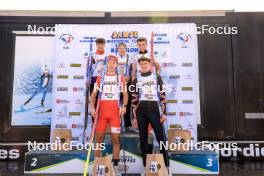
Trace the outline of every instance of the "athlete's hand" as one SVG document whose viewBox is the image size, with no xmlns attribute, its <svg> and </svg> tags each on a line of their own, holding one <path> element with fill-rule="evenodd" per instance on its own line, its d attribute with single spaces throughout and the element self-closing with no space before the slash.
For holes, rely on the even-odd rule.
<svg viewBox="0 0 264 176">
<path fill-rule="evenodd" d="M 137 119 L 135 118 L 133 118 L 132 123 L 132 127 L 137 129 L 138 128 Z"/>
<path fill-rule="evenodd" d="M 162 115 L 161 120 L 160 118 L 160 123 L 164 123 L 167 119 L 166 115 Z"/>
<path fill-rule="evenodd" d="M 94 107 L 91 107 L 91 114 L 94 119 L 96 115 L 96 111 Z"/>
<path fill-rule="evenodd" d="M 129 76 L 124 76 L 124 78 L 127 84 L 129 81 Z"/>
<path fill-rule="evenodd" d="M 121 115 L 121 116 L 125 116 L 124 115 L 126 112 L 126 107 L 123 106 L 121 109 L 121 113 L 120 111 Z"/>
</svg>

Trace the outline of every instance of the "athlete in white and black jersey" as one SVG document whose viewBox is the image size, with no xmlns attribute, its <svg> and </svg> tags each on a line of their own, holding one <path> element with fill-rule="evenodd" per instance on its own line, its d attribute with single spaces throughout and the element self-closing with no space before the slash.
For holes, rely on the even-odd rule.
<svg viewBox="0 0 264 176">
<path fill-rule="evenodd" d="M 119 74 L 120 74 L 124 77 L 128 87 L 129 87 L 130 83 L 130 78 L 132 67 L 131 59 L 127 53 L 126 52 L 127 47 L 125 43 L 119 43 L 118 48 L 118 66 Z M 129 91 L 128 90 L 129 100 L 127 106 L 127 111 L 124 116 L 125 128 L 126 132 L 133 132 L 137 133 L 138 131 L 138 130 L 132 127 L 131 119 L 132 117 L 131 108 L 131 104 L 130 97 L 131 95 Z"/>
<path fill-rule="evenodd" d="M 140 71 L 140 66 L 139 68 L 138 60 L 143 57 L 150 58 L 150 54 L 147 49 L 147 39 L 143 37 L 141 37 L 137 39 L 137 46 L 139 50 L 139 52 L 134 55 L 132 59 L 132 65 L 131 78 L 132 80 L 136 78 L 136 73 Z M 154 63 L 158 74 L 160 73 L 160 66 L 158 62 L 156 62 Z"/>
<path fill-rule="evenodd" d="M 132 92 L 132 105 L 134 112 L 133 126 L 138 127 L 139 131 L 140 139 L 140 146 L 142 154 L 143 160 L 143 165 L 146 166 L 146 156 L 148 153 L 152 153 L 152 150 L 148 144 L 148 127 L 150 123 L 154 131 L 157 140 L 160 145 L 161 141 L 165 143 L 166 141 L 165 132 L 162 124 L 166 118 L 165 113 L 166 115 L 165 100 L 166 100 L 165 91 L 163 87 L 163 82 L 160 75 L 157 75 L 157 79 L 155 79 L 155 73 L 150 73 L 150 59 L 142 57 L 138 60 L 140 68 L 140 74 L 137 74 L 138 77 L 133 80 L 131 84 L 133 89 Z M 161 152 L 163 154 L 165 163 L 167 167 L 169 166 L 168 153 L 163 146 Z M 162 118 L 160 115 L 159 101 L 161 104 Z"/>
</svg>

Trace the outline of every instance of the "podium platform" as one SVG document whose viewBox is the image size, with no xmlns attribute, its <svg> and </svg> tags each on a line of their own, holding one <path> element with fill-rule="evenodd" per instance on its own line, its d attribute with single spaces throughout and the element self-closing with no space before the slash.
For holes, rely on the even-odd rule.
<svg viewBox="0 0 264 176">
<path fill-rule="evenodd" d="M 169 152 L 170 164 L 170 169 L 171 173 L 176 174 L 218 174 L 219 172 L 219 159 L 218 155 L 214 152 L 209 150 L 192 150 L 194 151 L 178 152 Z"/>
<path fill-rule="evenodd" d="M 83 173 L 84 166 L 86 159 L 87 151 L 85 150 L 78 151 L 77 149 L 72 151 L 30 151 L 26 153 L 25 158 L 25 163 L 24 172 L 28 174 L 39 174 L 43 173 L 48 174 L 57 174 L 66 173 L 79 174 Z M 211 151 L 189 151 L 187 152 L 170 152 L 170 170 L 172 174 L 219 174 L 219 164 L 218 155 Z M 120 156 L 119 169 L 121 173 L 124 173 L 124 158 L 126 162 L 127 173 L 132 175 L 143 173 L 144 169 L 142 162 L 141 154 L 139 144 L 139 137 L 136 135 L 125 135 L 123 139 L 125 154 L 125 158 L 123 155 L 123 150 L 120 151 Z M 112 146 L 110 143 L 109 139 L 106 139 L 106 149 L 103 151 L 103 155 L 112 155 Z M 88 173 L 92 173 L 94 155 L 91 151 L 90 163 Z"/>
</svg>

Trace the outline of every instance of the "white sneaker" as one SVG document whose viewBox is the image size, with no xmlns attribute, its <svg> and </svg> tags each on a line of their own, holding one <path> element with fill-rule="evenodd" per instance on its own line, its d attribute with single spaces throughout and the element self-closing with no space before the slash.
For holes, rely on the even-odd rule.
<svg viewBox="0 0 264 176">
<path fill-rule="evenodd" d="M 120 172 L 119 171 L 119 167 L 117 166 L 113 166 L 114 168 L 115 176 L 121 176 Z"/>
</svg>

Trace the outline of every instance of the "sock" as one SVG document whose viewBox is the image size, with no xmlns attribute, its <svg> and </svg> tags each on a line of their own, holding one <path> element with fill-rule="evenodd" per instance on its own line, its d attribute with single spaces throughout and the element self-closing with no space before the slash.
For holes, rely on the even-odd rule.
<svg viewBox="0 0 264 176">
<path fill-rule="evenodd" d="M 112 159 L 113 164 L 114 166 L 118 166 L 119 159 Z"/>
</svg>

